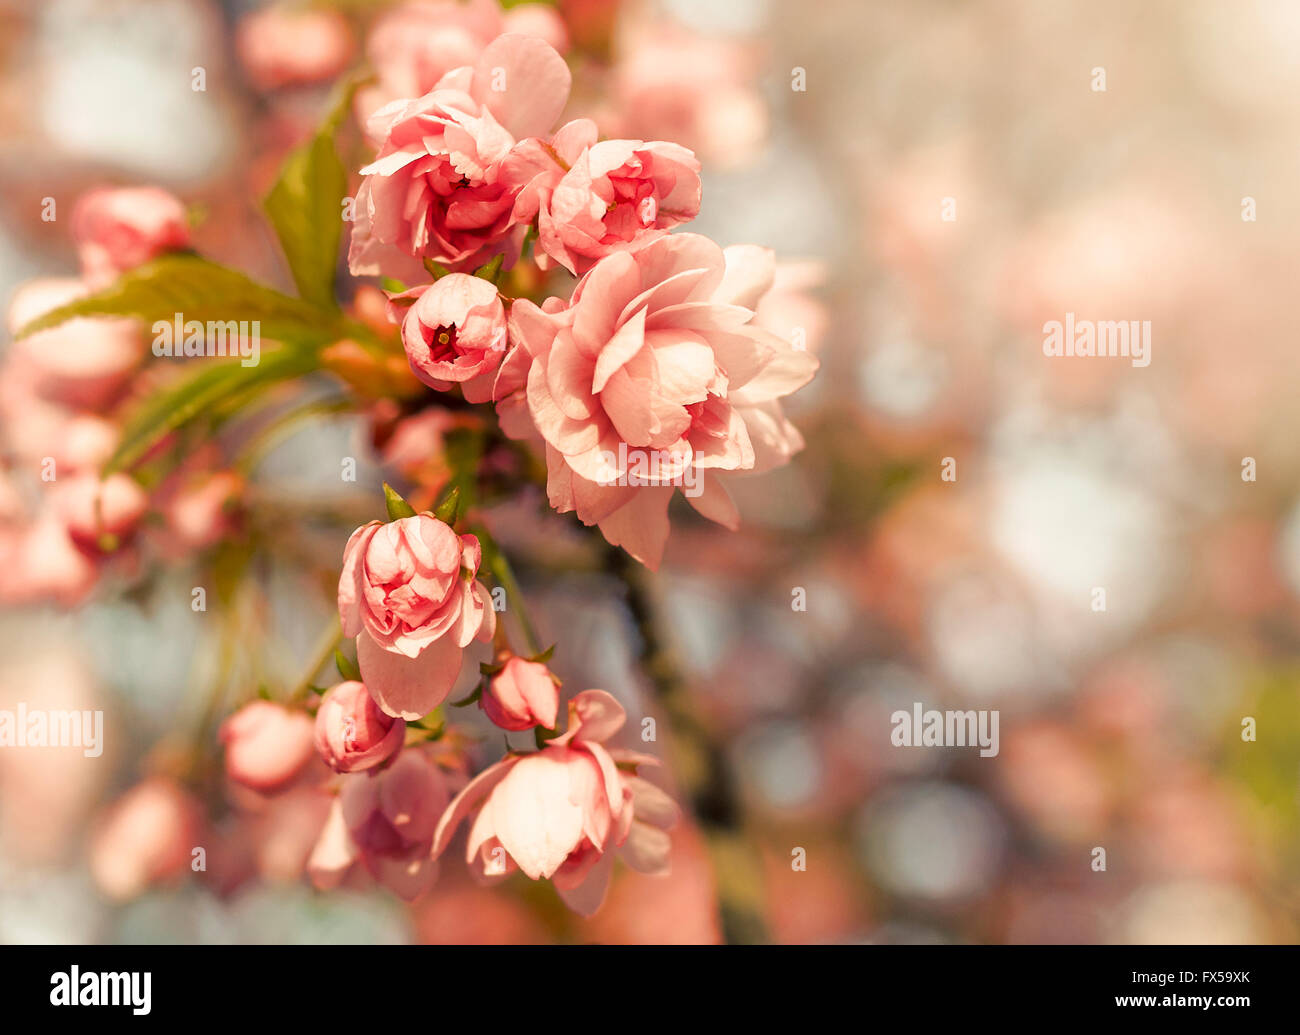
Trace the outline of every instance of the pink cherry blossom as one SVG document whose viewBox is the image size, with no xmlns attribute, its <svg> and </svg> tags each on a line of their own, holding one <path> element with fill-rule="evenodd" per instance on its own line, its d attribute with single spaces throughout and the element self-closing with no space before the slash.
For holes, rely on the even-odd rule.
<svg viewBox="0 0 1300 1035">
<path fill-rule="evenodd" d="M 225 470 L 184 478 L 168 496 L 162 509 L 166 520 L 169 545 L 186 550 L 202 550 L 214 545 L 238 528 L 238 506 L 246 488 L 244 479 L 238 472 Z"/>
<path fill-rule="evenodd" d="M 225 745 L 227 775 L 236 782 L 259 792 L 271 792 L 282 788 L 302 770 L 313 754 L 313 725 L 306 714 L 269 701 L 257 700 L 243 707 L 222 724 L 219 740 Z"/>
<path fill-rule="evenodd" d="M 768 110 L 755 85 L 755 63 L 742 43 L 722 38 L 709 38 L 681 30 L 661 20 L 644 15 L 622 21 L 618 60 L 613 79 L 614 98 L 608 112 L 601 113 L 601 123 L 610 134 L 654 137 L 678 141 L 702 156 L 711 167 L 732 168 L 753 160 L 768 134 Z"/>
<path fill-rule="evenodd" d="M 437 878 L 438 865 L 430 851 L 434 832 L 454 790 L 454 775 L 446 771 L 426 750 L 406 750 L 388 767 L 346 777 L 308 863 L 308 872 L 315 886 L 324 889 L 338 886 L 354 862 L 360 861 L 373 877 L 408 901 L 420 896 Z"/>
<path fill-rule="evenodd" d="M 453 801 L 439 823 L 433 844 L 434 858 L 442 854 L 458 826 L 473 814 L 466 851 L 467 862 L 478 879 L 494 881 L 519 868 L 533 880 L 550 879 L 569 906 L 585 916 L 594 913 L 604 899 L 615 851 L 635 870 L 654 875 L 668 872 L 669 839 L 666 831 L 676 822 L 677 808 L 663 791 L 620 767 L 654 763 L 648 756 L 607 750 L 602 743 L 618 732 L 627 717 L 622 707 L 607 692 L 587 689 L 570 702 L 568 730 L 538 752 L 510 756 L 480 773 Z"/>
<path fill-rule="evenodd" d="M 67 471 L 74 472 L 100 468 L 110 457 L 120 441 L 120 428 L 110 420 L 91 413 L 82 412 L 65 419 L 62 426 L 62 434 L 57 437 L 56 448 L 49 450 L 60 468 Z"/>
<path fill-rule="evenodd" d="M 102 480 L 93 473 L 81 474 L 57 484 L 54 502 L 55 509 L 65 520 L 69 536 L 76 545 L 89 554 L 110 553 L 118 549 L 134 532 L 149 503 L 146 493 L 134 479 L 119 472 Z"/>
<path fill-rule="evenodd" d="M 646 241 L 672 227 L 688 222 L 698 214 L 701 199 L 700 164 L 692 152 L 680 145 L 663 141 L 609 140 L 598 142 L 596 124 L 585 119 L 566 124 L 548 145 L 536 140 L 523 142 L 509 161 L 512 170 L 527 169 L 528 184 L 517 203 L 516 215 L 538 221 L 539 265 L 545 268 L 557 263 L 580 275 L 606 255 Z"/>
<path fill-rule="evenodd" d="M 322 699 L 315 721 L 315 743 L 317 751 L 329 767 L 339 773 L 349 773 L 375 767 L 388 759 L 401 749 L 405 733 L 405 722 L 387 715 L 380 709 L 361 682 L 346 681 L 332 688 Z"/>
<path fill-rule="evenodd" d="M 10 553 L 4 567 L 0 569 L 0 599 L 10 603 L 51 600 L 70 608 L 82 603 L 96 587 L 100 566 L 73 542 L 64 520 L 56 514 L 46 513 L 38 516 L 32 524 L 8 531 Z"/>
<path fill-rule="evenodd" d="M 559 701 L 559 686 L 546 665 L 512 655 L 505 661 L 501 671 L 491 678 L 480 699 L 481 706 L 491 721 L 500 728 L 515 731 L 541 726 L 553 730 L 557 720 Z"/>
<path fill-rule="evenodd" d="M 344 70 L 353 55 L 355 44 L 349 24 L 340 12 L 332 10 L 293 9 L 277 6 L 253 12 L 240 19 L 236 35 L 236 46 L 240 60 L 258 89 L 270 90 L 293 85 L 315 83 L 330 79 Z"/>
<path fill-rule="evenodd" d="M 358 92 L 357 106 L 363 120 L 381 106 L 396 99 L 422 96 L 435 87 L 443 76 L 459 67 L 474 65 L 488 44 L 504 33 L 540 38 L 562 53 L 567 47 L 567 34 L 562 20 L 549 5 L 538 3 L 520 4 L 503 13 L 498 0 L 419 0 L 389 9 L 376 22 L 367 40 L 366 50 L 370 65 L 375 69 L 379 82 Z"/>
<path fill-rule="evenodd" d="M 548 2 L 530 2 L 512 5 L 504 14 L 501 32 L 511 34 L 534 37 L 544 40 L 562 55 L 568 51 L 570 42 L 568 29 L 560 15 Z"/>
<path fill-rule="evenodd" d="M 475 579 L 481 559 L 480 544 L 474 535 L 458 536 L 447 524 L 426 513 L 387 523 L 375 521 L 355 530 L 347 543 L 338 590 L 338 604 L 344 635 L 357 638 L 358 661 L 365 684 L 385 714 L 410 720 L 422 717 L 445 699 L 460 672 L 464 648 L 474 639 L 490 640 L 495 627 L 495 613 L 485 587 Z"/>
<path fill-rule="evenodd" d="M 131 374 L 146 353 L 146 342 L 137 323 L 127 319 L 97 318 L 75 318 L 15 342 L 7 359 L 6 379 L 15 377 L 42 398 L 66 406 L 104 410 L 120 396 Z M 44 314 L 88 295 L 87 284 L 72 278 L 45 278 L 26 282 L 14 295 L 8 314 L 9 330 L 14 333 Z"/>
<path fill-rule="evenodd" d="M 652 568 L 658 567 L 669 531 L 667 503 L 678 486 L 700 514 L 734 529 L 739 516 L 718 474 L 759 469 L 788 459 L 802 444 L 777 401 L 805 384 L 817 370 L 817 358 L 753 323 L 754 307 L 771 283 L 774 265 L 766 250 L 724 251 L 706 237 L 676 233 L 601 260 L 579 283 L 568 306 L 540 308 L 525 300 L 515 301 L 510 312 L 511 337 L 521 354 L 508 357 L 498 384 L 503 407 L 511 405 L 506 372 L 527 365 L 526 382 L 513 396 L 525 399 L 532 423 L 546 444 L 550 503 L 560 512 L 575 511 L 584 524 L 598 524 L 606 538 Z"/>
<path fill-rule="evenodd" d="M 22 343 L 16 343 L 9 351 L 0 381 L 0 419 L 4 425 L 4 442 L 12 458 L 28 464 L 40 465 L 53 460 L 57 474 L 72 473 L 99 469 L 116 448 L 120 440 L 120 431 L 114 420 L 88 412 L 70 410 L 62 404 L 50 401 L 41 394 L 43 376 L 23 353 Z"/>
<path fill-rule="evenodd" d="M 125 900 L 135 897 L 153 883 L 173 878 L 186 871 L 194 846 L 199 845 L 200 808 L 192 796 L 177 783 L 165 777 L 152 777 L 136 785 L 113 804 L 92 833 L 90 847 L 90 871 L 98 887 L 113 900 Z"/>
<path fill-rule="evenodd" d="M 165 252 L 188 248 L 191 240 L 186 212 L 182 203 L 167 191 L 154 187 L 103 188 L 92 191 L 79 200 L 72 217 L 72 229 L 87 282 L 94 289 L 105 287 L 123 272 L 143 264 Z"/>
<path fill-rule="evenodd" d="M 535 38 L 505 35 L 489 44 L 473 67 L 461 67 L 446 74 L 431 91 L 413 100 L 396 100 L 370 115 L 366 131 L 381 144 L 375 160 L 361 170 L 364 177 L 358 193 L 349 262 L 353 274 L 388 275 L 410 282 L 419 273 L 419 260 L 430 260 L 454 270 L 469 270 L 502 253 L 508 266 L 517 256 L 524 230 L 512 214 L 519 186 L 505 175 L 503 162 L 519 139 L 546 134 L 566 104 L 571 76 L 562 58 L 549 45 Z"/>
<path fill-rule="evenodd" d="M 415 298 L 402 321 L 402 340 L 412 370 L 421 381 L 439 390 L 448 390 L 453 383 L 462 383 L 465 397 L 470 403 L 491 400 L 496 370 L 505 354 L 507 343 L 507 324 L 505 311 L 495 286 L 489 280 L 464 274 L 448 274 L 431 285 L 406 293 Z"/>
<path fill-rule="evenodd" d="M 6 554 L 0 567 L 0 600 L 11 602 L 54 600 L 69 608 L 85 601 L 112 556 L 131 555 L 128 549 L 147 506 L 147 495 L 133 479 L 119 472 L 103 479 L 96 473 L 81 470 L 53 483 L 35 519 L 26 523 L 16 495 L 7 499 L 1 523 L 4 527 L 3 542 Z"/>
</svg>

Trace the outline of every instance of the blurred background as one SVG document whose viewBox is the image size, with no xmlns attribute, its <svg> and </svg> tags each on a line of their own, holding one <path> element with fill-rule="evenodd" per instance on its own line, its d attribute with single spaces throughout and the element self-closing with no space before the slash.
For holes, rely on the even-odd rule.
<svg viewBox="0 0 1300 1035">
<path fill-rule="evenodd" d="M 823 368 L 788 408 L 808 444 L 792 464 L 737 487 L 744 527 L 734 535 L 682 513 L 655 588 L 692 703 L 731 775 L 740 833 L 720 853 L 691 819 L 674 831 L 674 875 L 662 881 L 620 871 L 603 911 L 582 922 L 528 881 L 480 890 L 453 863 L 413 907 L 372 886 L 318 894 L 300 876 L 324 813 L 307 789 L 262 802 L 203 792 L 148 804 L 209 846 L 209 872 L 122 872 L 104 811 L 147 772 L 165 771 L 191 735 L 216 752 L 204 689 L 233 652 L 245 680 L 294 678 L 333 606 L 330 587 L 348 530 L 372 512 L 381 462 L 357 417 L 323 420 L 274 445 L 249 477 L 256 560 L 224 627 L 189 607 L 195 558 L 117 574 L 83 601 L 23 601 L 0 614 L 0 706 L 103 709 L 106 751 L 0 749 L 0 941 L 712 942 L 722 937 L 719 898 L 743 902 L 763 936 L 779 942 L 1293 942 L 1300 910 L 1300 421 L 1295 400 L 1300 363 L 1288 302 L 1299 240 L 1300 10 L 1286 0 L 1026 3 L 563 0 L 578 113 L 621 135 L 681 140 L 704 161 L 704 206 L 693 228 L 722 242 L 766 244 L 786 263 L 765 319 L 804 334 Z M 290 284 L 258 205 L 286 152 L 315 128 L 334 79 L 364 58 L 368 28 L 389 4 L 361 0 L 270 5 L 232 0 L 0 0 L 0 298 L 31 278 L 76 270 L 66 219 L 41 218 L 99 184 L 161 184 L 195 207 L 198 250 L 270 281 Z M 534 499 L 494 515 L 568 688 L 605 687 L 627 706 L 632 727 L 658 707 L 636 663 L 637 634 L 607 573 L 572 562 L 577 522 L 542 514 Z M 918 702 L 935 709 L 997 709 L 1000 752 L 892 746 L 890 714 Z M 1043 323 L 1079 319 L 1151 321 L 1151 362 L 1043 355 Z M 8 417 L 6 469 L 40 454 Z M 339 456 L 359 457 L 357 484 L 339 483 Z"/>
</svg>

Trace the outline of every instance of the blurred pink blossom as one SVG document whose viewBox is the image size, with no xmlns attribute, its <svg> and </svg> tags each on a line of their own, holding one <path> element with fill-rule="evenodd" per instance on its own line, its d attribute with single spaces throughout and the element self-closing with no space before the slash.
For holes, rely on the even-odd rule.
<svg viewBox="0 0 1300 1035">
<path fill-rule="evenodd" d="M 90 850 L 90 868 L 96 883 L 109 898 L 120 900 L 133 898 L 154 883 L 175 878 L 189 866 L 193 848 L 198 846 L 200 833 L 200 809 L 194 798 L 175 781 L 163 777 L 151 777 L 136 785 L 113 804 L 101 818 L 91 837 Z"/>
<path fill-rule="evenodd" d="M 92 289 L 104 288 L 123 272 L 143 264 L 165 252 L 189 248 L 191 240 L 186 211 L 182 203 L 167 191 L 154 187 L 130 187 L 126 188 L 101 188 L 90 192 L 79 200 L 72 217 L 72 233 L 77 242 L 85 279 Z"/>
<path fill-rule="evenodd" d="M 236 782 L 259 792 L 272 792 L 286 786 L 306 765 L 313 755 L 313 724 L 306 714 L 269 701 L 257 700 L 245 706 L 224 722 L 218 738 L 225 745 L 227 775 Z"/>
<path fill-rule="evenodd" d="M 599 119 L 609 132 L 622 136 L 678 141 L 703 157 L 706 163 L 725 168 L 742 165 L 754 158 L 767 135 L 769 118 L 766 105 L 755 87 L 752 60 L 742 45 L 727 40 L 706 38 L 651 19 L 628 18 L 622 24 L 613 84 L 614 104 Z"/>
<path fill-rule="evenodd" d="M 548 4 L 536 3 L 517 4 L 504 13 L 496 0 L 419 0 L 394 7 L 380 15 L 367 39 L 366 50 L 370 65 L 377 72 L 378 82 L 357 92 L 357 109 L 362 120 L 392 100 L 422 96 L 434 88 L 445 74 L 457 68 L 475 64 L 488 44 L 505 33 L 540 38 L 562 54 L 567 48 L 567 33 L 562 20 Z"/>
<path fill-rule="evenodd" d="M 5 359 L 11 376 L 16 375 L 41 398 L 66 406 L 104 410 L 116 399 L 146 352 L 145 340 L 137 324 L 129 319 L 75 318 L 17 341 Z M 16 291 L 9 309 L 9 331 L 13 333 L 46 313 L 88 295 L 88 286 L 79 280 L 46 278 L 28 281 Z M 15 393 L 12 402 L 20 402 Z"/>
<path fill-rule="evenodd" d="M 425 750 L 406 750 L 388 767 L 346 777 L 307 865 L 315 886 L 330 889 L 343 880 L 353 863 L 360 860 L 373 877 L 405 899 L 414 900 L 435 881 L 439 867 L 429 850 L 439 818 L 451 798 L 453 775 L 445 771 Z"/>
<path fill-rule="evenodd" d="M 355 41 L 346 18 L 336 10 L 293 9 L 282 6 L 273 6 L 248 14 L 240 20 L 236 34 L 236 46 L 240 60 L 254 84 L 263 91 L 294 85 L 315 83 L 331 79 L 345 69 L 355 51 Z"/>
</svg>

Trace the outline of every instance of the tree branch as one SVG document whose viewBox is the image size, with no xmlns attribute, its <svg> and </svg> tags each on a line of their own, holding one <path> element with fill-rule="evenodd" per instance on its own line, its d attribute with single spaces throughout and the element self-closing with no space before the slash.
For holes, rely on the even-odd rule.
<svg viewBox="0 0 1300 1035">
<path fill-rule="evenodd" d="M 606 546 L 606 563 L 627 587 L 626 602 L 641 640 L 641 662 L 670 726 L 670 748 L 674 771 L 689 796 L 690 806 L 708 844 L 718 891 L 720 916 L 724 939 L 729 943 L 759 943 L 769 941 L 764 919 L 759 855 L 746 838 L 734 775 L 723 750 L 697 715 L 677 659 L 661 635 L 650 573 L 622 549 Z"/>
</svg>

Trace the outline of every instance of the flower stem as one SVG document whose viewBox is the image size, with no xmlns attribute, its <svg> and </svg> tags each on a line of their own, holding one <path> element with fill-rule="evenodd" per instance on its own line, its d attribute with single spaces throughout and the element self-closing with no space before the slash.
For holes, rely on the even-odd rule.
<svg viewBox="0 0 1300 1035">
<path fill-rule="evenodd" d="M 339 619 L 336 614 L 323 630 L 317 642 L 317 647 L 300 680 L 290 693 L 287 700 L 291 704 L 299 703 L 306 698 L 313 684 L 313 680 L 322 668 L 333 658 L 335 650 L 340 646 L 343 638 Z"/>
<path fill-rule="evenodd" d="M 473 530 L 480 541 L 486 565 L 499 585 L 505 589 L 508 605 L 513 607 L 531 656 L 540 653 L 542 648 L 529 614 L 523 594 L 508 558 L 484 526 L 478 524 Z"/>
</svg>

